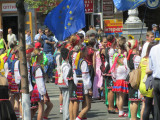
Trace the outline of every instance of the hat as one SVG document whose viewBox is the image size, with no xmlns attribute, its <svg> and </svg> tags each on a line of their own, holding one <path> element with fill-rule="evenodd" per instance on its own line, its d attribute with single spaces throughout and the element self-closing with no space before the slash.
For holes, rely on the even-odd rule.
<svg viewBox="0 0 160 120">
<path fill-rule="evenodd" d="M 40 42 L 36 42 L 35 44 L 35 48 L 40 48 L 41 47 L 41 43 Z"/>
<path fill-rule="evenodd" d="M 156 24 L 152 24 L 152 28 L 155 27 L 159 26 Z"/>
<path fill-rule="evenodd" d="M 1 30 L 0 28 L 0 32 L 3 32 L 2 28 Z"/>
</svg>

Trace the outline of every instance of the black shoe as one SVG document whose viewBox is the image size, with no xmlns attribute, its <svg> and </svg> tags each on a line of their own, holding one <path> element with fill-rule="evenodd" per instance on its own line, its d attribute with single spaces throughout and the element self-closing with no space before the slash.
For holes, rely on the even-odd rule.
<svg viewBox="0 0 160 120">
<path fill-rule="evenodd" d="M 114 109 L 112 110 L 108 110 L 108 113 L 111 114 L 116 114 L 115 110 Z"/>
</svg>

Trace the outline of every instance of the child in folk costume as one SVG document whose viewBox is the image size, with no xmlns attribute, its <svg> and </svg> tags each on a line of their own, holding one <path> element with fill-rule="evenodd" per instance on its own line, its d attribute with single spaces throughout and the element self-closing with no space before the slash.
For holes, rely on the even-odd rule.
<svg viewBox="0 0 160 120">
<path fill-rule="evenodd" d="M 62 48 L 61 51 L 61 55 L 63 59 L 63 61 L 60 69 L 60 73 L 61 73 L 58 81 L 58 85 L 59 85 L 62 91 L 63 99 L 63 120 L 69 120 L 69 96 L 68 81 L 67 76 L 69 71 L 71 67 L 68 61 L 68 56 L 69 50 L 65 48 Z"/>
<path fill-rule="evenodd" d="M 92 88 L 93 90 L 94 76 L 94 70 L 95 66 L 94 68 L 95 64 L 95 53 L 94 46 L 96 43 L 96 42 L 95 38 L 91 38 L 93 37 L 89 38 L 88 43 L 88 45 L 86 49 L 88 50 L 86 50 L 87 52 L 87 56 L 84 57 L 84 58 L 88 65 L 90 75 L 92 84 Z"/>
<path fill-rule="evenodd" d="M 108 35 L 107 38 L 107 48 L 105 50 L 105 60 L 107 64 L 106 63 L 104 74 L 103 73 L 105 88 L 105 94 L 106 104 L 108 107 L 108 113 L 113 113 L 113 114 L 118 112 L 118 110 L 114 108 L 115 104 L 115 94 L 112 90 L 113 86 L 113 80 L 111 74 L 108 73 L 111 67 L 112 67 L 113 61 L 112 63 L 113 57 L 113 56 L 116 52 L 116 49 L 115 51 L 117 44 L 116 40 L 113 35 Z M 103 45 L 105 43 L 105 39 L 103 40 L 102 41 Z"/>
<path fill-rule="evenodd" d="M 26 53 L 27 61 L 28 75 L 29 92 L 31 93 L 33 89 L 33 87 L 31 83 L 31 79 L 30 68 L 31 55 L 31 51 L 32 53 L 34 49 L 31 45 L 27 45 L 29 46 L 26 46 Z M 19 86 L 19 90 L 21 93 L 21 82 L 20 67 L 20 62 L 18 59 L 15 63 L 14 68 L 14 75 L 16 84 Z M 23 101 L 21 100 L 20 101 L 20 114 L 21 116 L 22 114 L 22 105 Z M 22 116 L 19 117 L 21 118 Z M 20 97 L 21 98 L 21 94 Z M 23 112 L 24 114 L 24 111 Z"/>
<path fill-rule="evenodd" d="M 60 72 L 61 65 L 62 61 L 61 52 L 60 52 L 62 44 L 59 42 L 57 44 L 57 50 L 54 56 L 55 56 L 56 66 L 56 70 L 57 68 L 55 75 L 55 84 L 58 84 L 58 80 L 61 73 Z M 63 110 L 63 98 L 61 88 L 60 91 L 59 99 L 60 105 L 60 113 L 64 113 L 62 112 Z"/>
<path fill-rule="evenodd" d="M 44 77 L 44 73 L 42 68 L 40 64 L 43 59 L 43 55 L 41 51 L 38 49 L 34 49 L 33 53 L 31 54 L 35 57 L 36 55 L 36 61 L 37 62 L 33 63 L 32 70 L 32 80 L 34 88 L 31 96 L 31 103 L 34 104 L 38 102 L 38 113 L 37 118 L 38 120 L 42 120 L 44 115 L 44 102 L 45 104 L 48 100 L 45 84 Z M 35 109 L 32 114 L 32 118 L 36 112 L 37 109 Z"/>
<path fill-rule="evenodd" d="M 98 51 L 100 50 L 96 51 L 96 55 L 95 60 L 96 58 L 95 63 L 96 61 L 95 66 L 94 70 L 95 68 L 95 74 L 93 86 L 93 98 L 97 98 L 101 99 L 101 95 L 100 91 L 102 87 L 103 82 L 103 78 L 102 73 L 100 68 L 102 64 L 100 56 L 100 51 Z M 99 45 L 99 49 L 101 49 L 101 45 Z"/>
<path fill-rule="evenodd" d="M 113 57 L 114 62 L 109 72 L 110 73 L 111 71 L 112 75 L 112 76 L 114 83 L 112 90 L 114 92 L 116 92 L 116 100 L 117 106 L 119 110 L 119 117 L 126 117 L 129 115 L 125 113 L 124 113 L 123 109 L 123 105 L 125 94 L 129 93 L 128 92 L 128 85 L 126 81 L 125 80 L 129 72 L 129 70 L 127 66 L 127 59 L 125 57 L 126 55 L 115 53 Z"/>
<path fill-rule="evenodd" d="M 70 102 L 69 107 L 70 120 L 75 120 L 77 116 L 78 112 L 77 110 L 78 108 L 78 104 L 76 100 L 76 86 L 73 80 L 74 80 L 73 76 L 74 66 L 74 62 L 75 54 L 76 56 L 78 49 L 81 47 L 79 47 L 81 43 L 80 37 L 77 35 L 72 35 L 70 39 L 70 44 L 65 45 L 64 47 L 69 49 L 69 53 L 68 57 L 69 59 L 69 63 L 71 67 L 67 76 L 69 89 Z"/>
<path fill-rule="evenodd" d="M 14 108 L 17 118 L 19 118 L 19 104 L 20 106 L 19 102 L 20 96 L 18 86 L 18 84 L 16 84 L 14 75 L 14 71 L 15 63 L 18 59 L 19 57 L 18 46 L 15 46 L 12 50 L 11 55 L 12 53 L 12 56 L 10 60 L 10 62 L 8 62 L 8 67 L 10 71 L 11 76 L 10 77 L 12 78 L 11 83 L 10 90 L 11 94 L 12 98 L 11 96 L 11 102 L 13 98 L 14 102 L 13 105 L 14 103 Z M 7 77 L 9 78 L 9 72 Z"/>
<path fill-rule="evenodd" d="M 87 119 L 86 116 L 86 115 L 90 109 L 91 107 L 90 96 L 92 96 L 92 91 L 91 86 L 92 88 L 91 78 L 89 72 L 88 64 L 87 63 L 83 58 L 84 58 L 88 55 L 87 50 L 86 46 L 85 48 L 84 46 L 81 51 L 80 56 L 78 54 L 75 61 L 76 70 L 75 68 L 74 75 L 74 83 L 76 84 L 77 88 L 76 93 L 77 101 L 82 102 L 83 102 L 82 105 L 82 109 L 78 116 L 77 116 L 76 120 L 83 120 Z"/>
<path fill-rule="evenodd" d="M 128 46 L 129 50 L 127 59 L 128 63 L 128 66 L 131 72 L 133 69 L 137 69 L 139 65 L 141 58 L 139 55 L 138 48 L 138 41 L 134 39 L 135 38 L 131 35 L 129 35 Z M 131 87 L 130 83 L 128 86 L 129 90 L 129 112 L 130 110 L 129 114 L 129 118 L 134 119 L 132 120 L 136 120 L 138 116 L 139 119 L 140 118 L 140 107 L 137 106 L 140 106 L 140 94 L 139 90 L 137 90 Z M 127 81 L 129 81 L 129 77 L 127 77 Z M 138 110 L 139 112 L 137 112 Z"/>
</svg>

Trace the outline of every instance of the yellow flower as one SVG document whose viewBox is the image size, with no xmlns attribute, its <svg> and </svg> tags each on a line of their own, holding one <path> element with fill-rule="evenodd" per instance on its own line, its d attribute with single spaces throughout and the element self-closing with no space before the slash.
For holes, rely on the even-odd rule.
<svg viewBox="0 0 160 120">
<path fill-rule="evenodd" d="M 130 39 L 134 39 L 134 36 L 132 35 L 128 35 L 129 40 Z"/>
</svg>

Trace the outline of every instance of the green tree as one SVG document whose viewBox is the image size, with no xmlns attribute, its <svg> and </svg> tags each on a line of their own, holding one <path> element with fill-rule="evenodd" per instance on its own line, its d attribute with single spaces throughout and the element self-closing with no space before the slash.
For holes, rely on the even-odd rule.
<svg viewBox="0 0 160 120">
<path fill-rule="evenodd" d="M 53 8 L 57 6 L 57 4 L 61 2 L 63 0 L 25 0 L 25 3 L 27 3 L 29 8 L 39 8 L 41 12 L 44 12 L 42 13 L 46 14 L 52 10 Z"/>
</svg>

